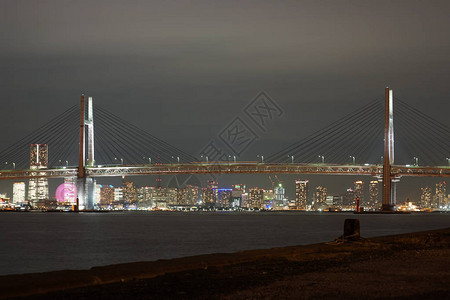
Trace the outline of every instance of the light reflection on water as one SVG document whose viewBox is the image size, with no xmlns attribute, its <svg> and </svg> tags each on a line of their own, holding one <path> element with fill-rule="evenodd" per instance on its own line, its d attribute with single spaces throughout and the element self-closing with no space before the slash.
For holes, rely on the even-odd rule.
<svg viewBox="0 0 450 300">
<path fill-rule="evenodd" d="M 351 213 L 306 213 L 292 212 L 232 213 L 228 212 L 202 213 L 143 212 L 99 213 L 33 213 L 0 213 L 1 242 L 0 249 L 0 275 L 38 272 L 67 269 L 87 269 L 96 266 L 137 261 L 145 261 L 220 252 L 234 252 L 248 249 L 269 248 L 292 245 L 308 244 L 329 241 L 342 234 L 344 218 L 360 218 L 362 237 L 386 235 L 450 227 L 450 213 L 438 213 L 399 215 L 355 215 Z"/>
</svg>

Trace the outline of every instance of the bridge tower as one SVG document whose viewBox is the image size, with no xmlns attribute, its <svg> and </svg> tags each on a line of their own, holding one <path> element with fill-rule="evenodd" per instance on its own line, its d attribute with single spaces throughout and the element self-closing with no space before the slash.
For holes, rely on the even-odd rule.
<svg viewBox="0 0 450 300">
<path fill-rule="evenodd" d="M 82 93 L 80 103 L 80 119 L 79 142 L 79 155 L 78 162 L 77 185 L 77 210 L 85 210 L 85 184 L 86 180 L 85 171 L 85 97 Z"/>
<path fill-rule="evenodd" d="M 88 155 L 87 166 L 92 166 L 95 164 L 94 153 L 94 134 L 93 111 L 93 101 L 92 97 L 88 97 L 87 118 L 86 115 L 85 98 L 82 94 L 80 104 L 80 121 L 79 144 L 79 152 L 77 190 L 77 206 L 79 210 L 90 210 L 94 209 L 94 195 L 95 191 L 93 178 L 87 177 L 85 172 L 86 162 L 86 126 L 87 128 L 87 157 Z"/>
<path fill-rule="evenodd" d="M 391 167 L 394 163 L 394 136 L 393 113 L 393 91 L 387 87 L 385 89 L 385 123 L 384 146 L 383 182 L 382 209 L 382 211 L 393 211 L 395 206 L 396 200 L 396 185 L 399 180 L 396 178 L 392 178 L 391 173 Z"/>
</svg>

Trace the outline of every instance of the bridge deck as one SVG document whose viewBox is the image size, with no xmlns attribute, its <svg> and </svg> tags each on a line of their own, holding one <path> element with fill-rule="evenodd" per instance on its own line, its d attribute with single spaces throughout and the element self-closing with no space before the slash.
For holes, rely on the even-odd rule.
<svg viewBox="0 0 450 300">
<path fill-rule="evenodd" d="M 86 174 L 90 177 L 115 176 L 158 175 L 199 174 L 296 174 L 350 175 L 359 175 L 382 176 L 383 165 L 349 165 L 327 164 L 304 164 L 253 163 L 248 163 L 212 162 L 210 163 L 165 164 L 129 165 L 100 166 L 86 167 Z M 4 170 L 0 172 L 0 180 L 39 178 L 60 178 L 77 176 L 78 168 L 67 168 L 42 169 L 38 170 Z M 433 167 L 419 166 L 404 166 L 394 165 L 391 169 L 392 176 L 421 176 L 450 177 L 450 167 L 446 166 Z"/>
</svg>

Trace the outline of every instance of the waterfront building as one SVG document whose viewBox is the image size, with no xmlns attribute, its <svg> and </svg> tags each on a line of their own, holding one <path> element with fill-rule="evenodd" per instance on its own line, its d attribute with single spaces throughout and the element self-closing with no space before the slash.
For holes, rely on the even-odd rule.
<svg viewBox="0 0 450 300">
<path fill-rule="evenodd" d="M 355 209 L 356 203 L 356 195 L 355 191 L 351 188 L 348 188 L 343 196 L 343 201 L 342 208 L 346 210 L 350 210 Z"/>
<path fill-rule="evenodd" d="M 369 200 L 367 204 L 368 208 L 370 209 L 374 209 L 378 208 L 379 200 L 378 202 L 379 188 L 379 182 L 376 180 L 372 180 L 369 184 Z"/>
<path fill-rule="evenodd" d="M 309 180 L 295 180 L 296 192 L 295 204 L 294 209 L 302 210 L 306 210 L 308 202 L 309 186 L 308 187 Z"/>
<path fill-rule="evenodd" d="M 30 204 L 35 207 L 45 207 L 45 201 L 49 200 L 49 195 L 48 182 L 47 178 L 32 178 L 34 179 L 29 179 L 28 198 L 30 200 Z M 35 175 L 39 175 L 38 170 L 47 168 L 48 160 L 48 148 L 47 144 L 31 144 L 30 149 L 30 169 L 36 170 Z"/>
<path fill-rule="evenodd" d="M 113 201 L 119 203 L 119 202 L 122 203 L 123 201 L 123 191 L 122 187 L 116 187 L 118 188 L 114 188 L 113 195 Z"/>
<path fill-rule="evenodd" d="M 102 185 L 98 184 L 94 179 L 94 205 L 97 206 L 99 205 L 101 197 L 101 190 L 100 186 Z"/>
<path fill-rule="evenodd" d="M 359 198 L 359 202 L 361 206 L 364 202 L 364 182 L 360 180 L 354 182 L 354 186 L 355 200 L 357 199 L 355 198 Z"/>
<path fill-rule="evenodd" d="M 344 201 L 344 196 L 342 195 L 333 195 L 333 205 L 337 208 L 342 208 Z"/>
<path fill-rule="evenodd" d="M 135 204 L 137 200 L 136 186 L 135 186 L 133 182 L 129 181 L 124 181 L 126 182 L 123 182 L 122 190 L 123 194 L 123 201 L 126 206 L 129 205 Z"/>
<path fill-rule="evenodd" d="M 65 188 L 67 189 L 71 189 L 74 191 L 76 191 L 76 182 L 77 178 L 75 177 L 65 177 L 64 180 Z M 70 192 L 68 193 L 63 193 L 63 198 L 64 196 L 63 202 L 69 203 L 76 204 L 77 194 L 74 192 Z"/>
<path fill-rule="evenodd" d="M 177 188 L 176 205 L 185 205 L 186 203 L 185 204 L 186 189 L 184 188 Z"/>
<path fill-rule="evenodd" d="M 185 204 L 190 206 L 197 205 L 199 200 L 199 187 L 190 185 L 188 185 L 185 189 Z"/>
<path fill-rule="evenodd" d="M 264 190 L 257 187 L 253 188 L 250 188 L 248 194 L 248 202 L 249 208 L 257 209 L 261 209 L 263 204 L 264 198 Z"/>
<path fill-rule="evenodd" d="M 232 190 L 233 189 L 231 189 L 222 188 L 217 190 L 218 194 L 218 206 L 225 208 L 229 208 L 231 206 Z"/>
<path fill-rule="evenodd" d="M 281 201 L 285 200 L 285 189 L 280 182 L 279 185 L 274 188 L 275 198 L 276 199 L 274 200 Z"/>
<path fill-rule="evenodd" d="M 207 187 L 204 191 L 202 188 L 202 200 L 203 206 L 210 207 L 214 207 L 218 198 L 218 183 L 212 180 L 208 180 L 207 183 Z"/>
<path fill-rule="evenodd" d="M 324 210 L 327 206 L 326 202 L 327 192 L 327 188 L 320 186 L 319 185 L 316 189 L 314 197 L 314 201 L 312 205 L 313 210 Z"/>
<path fill-rule="evenodd" d="M 420 207 L 423 209 L 430 209 L 432 206 L 432 192 L 431 187 L 427 186 L 426 187 L 422 187 L 421 190 Z"/>
<path fill-rule="evenodd" d="M 115 201 L 115 188 L 111 185 L 100 185 L 100 205 L 103 206 L 108 206 L 113 205 L 113 204 Z"/>
<path fill-rule="evenodd" d="M 231 196 L 232 200 L 231 206 L 234 207 L 247 207 L 247 202 L 244 203 L 244 197 L 246 186 L 242 184 L 235 184 L 237 185 L 232 185 L 232 192 Z"/>
<path fill-rule="evenodd" d="M 434 207 L 438 208 L 439 209 L 445 208 L 447 207 L 446 194 L 446 182 L 444 181 L 436 184 L 436 187 L 434 201 Z"/>
<path fill-rule="evenodd" d="M 13 185 L 13 203 L 21 203 L 25 202 L 26 196 L 26 186 L 25 182 L 14 182 Z"/>
</svg>

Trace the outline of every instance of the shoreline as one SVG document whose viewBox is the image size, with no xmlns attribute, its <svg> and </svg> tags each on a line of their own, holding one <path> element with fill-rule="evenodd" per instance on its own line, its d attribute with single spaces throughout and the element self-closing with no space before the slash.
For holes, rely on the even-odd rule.
<svg viewBox="0 0 450 300">
<path fill-rule="evenodd" d="M 42 295 L 46 297 L 53 294 L 70 294 L 80 292 L 90 293 L 100 290 L 106 292 L 103 287 L 110 285 L 113 292 L 115 285 L 126 286 L 131 294 L 136 290 L 136 282 L 147 281 L 155 281 L 168 276 L 183 276 L 184 273 L 213 272 L 224 269 L 230 271 L 239 265 L 242 273 L 247 273 L 249 265 L 253 268 L 267 268 L 267 263 L 276 265 L 284 265 L 288 268 L 293 264 L 297 266 L 310 266 L 309 271 L 313 272 L 319 270 L 314 265 L 334 266 L 339 265 L 346 266 L 358 261 L 361 261 L 393 257 L 405 251 L 426 251 L 437 251 L 443 255 L 443 263 L 448 263 L 450 254 L 450 228 L 436 230 L 378 237 L 343 243 L 326 243 L 257 250 L 249 250 L 232 253 L 218 253 L 155 261 L 130 263 L 97 267 L 86 270 L 69 270 L 13 275 L 0 276 L 0 298 L 5 298 Z M 332 274 L 326 268 L 322 271 L 328 275 Z M 255 275 L 248 274 L 249 279 Z M 201 277 L 206 274 L 197 274 Z"/>
</svg>

